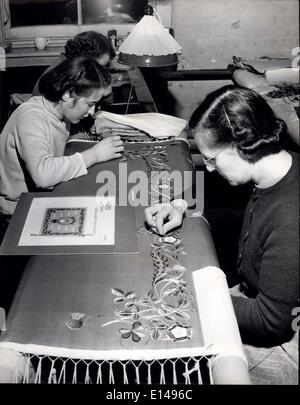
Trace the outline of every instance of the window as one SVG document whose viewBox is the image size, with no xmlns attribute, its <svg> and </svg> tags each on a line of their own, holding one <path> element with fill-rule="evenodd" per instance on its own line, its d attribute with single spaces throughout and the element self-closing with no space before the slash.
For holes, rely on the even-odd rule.
<svg viewBox="0 0 300 405">
<path fill-rule="evenodd" d="M 117 36 L 123 36 L 128 34 L 136 23 L 141 19 L 144 14 L 144 8 L 147 4 L 149 0 L 6 0 L 0 1 L 0 13 L 3 39 L 15 46 L 32 46 L 34 37 L 43 36 L 50 38 L 52 46 L 64 44 L 68 38 L 72 37 L 80 32 L 88 30 L 95 30 L 107 35 L 108 31 L 113 29 L 117 31 Z M 170 18 L 171 0 L 152 0 L 151 3 L 157 10 L 165 26 L 170 26 Z"/>
</svg>

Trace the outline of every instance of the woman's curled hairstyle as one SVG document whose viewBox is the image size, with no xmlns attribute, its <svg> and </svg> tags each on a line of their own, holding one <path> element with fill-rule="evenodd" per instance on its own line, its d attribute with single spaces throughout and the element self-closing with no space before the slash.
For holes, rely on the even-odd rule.
<svg viewBox="0 0 300 405">
<path fill-rule="evenodd" d="M 272 154 L 280 152 L 283 148 L 283 140 L 287 132 L 287 127 L 284 121 L 277 119 L 273 111 L 266 101 L 257 93 L 249 89 L 232 85 L 225 86 L 209 94 L 206 98 L 193 113 L 190 119 L 189 126 L 196 136 L 201 132 L 211 146 L 221 146 L 234 143 L 239 153 L 244 159 L 254 163 L 263 157 Z"/>
<path fill-rule="evenodd" d="M 77 57 L 83 55 L 90 56 L 96 58 L 100 57 L 104 54 L 108 54 L 111 59 L 115 57 L 115 51 L 109 39 L 100 33 L 93 31 L 86 31 L 76 35 L 74 38 L 68 40 L 65 46 L 65 51 L 64 53 L 67 58 Z"/>
<path fill-rule="evenodd" d="M 68 91 L 72 94 L 79 96 L 85 96 L 89 94 L 91 90 L 106 88 L 111 84 L 111 76 L 107 70 L 98 64 L 96 60 L 90 57 L 83 56 L 82 57 L 70 58 L 62 62 L 50 71 L 42 76 L 39 83 L 39 91 L 42 96 L 53 102 L 57 102 L 61 100 L 64 93 Z"/>
</svg>

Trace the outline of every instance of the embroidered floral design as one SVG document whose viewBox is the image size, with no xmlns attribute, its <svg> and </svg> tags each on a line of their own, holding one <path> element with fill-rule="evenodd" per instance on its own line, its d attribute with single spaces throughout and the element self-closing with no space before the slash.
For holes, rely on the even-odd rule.
<svg viewBox="0 0 300 405">
<path fill-rule="evenodd" d="M 118 330 L 122 340 L 131 340 L 136 343 L 144 341 L 145 345 L 150 339 L 156 342 L 160 340 L 169 340 L 175 342 L 182 342 L 192 338 L 191 314 L 195 310 L 193 306 L 193 298 L 184 279 L 184 275 L 186 271 L 185 267 L 180 264 L 179 259 L 185 253 L 177 231 L 170 236 L 162 237 L 155 235 L 151 247 L 151 253 L 154 269 L 151 288 L 146 297 L 139 297 L 133 292 L 125 292 L 119 289 L 114 288 L 111 290 L 114 297 L 114 304 L 118 306 L 122 305 L 121 309 L 114 312 L 116 319 L 103 325 L 104 326 L 114 323 L 122 323 L 127 325 Z M 130 327 L 126 327 L 129 323 Z"/>
<path fill-rule="evenodd" d="M 89 317 L 82 313 L 70 313 L 70 317 L 66 324 L 67 327 L 73 330 L 77 330 L 83 327 L 84 325 L 84 323 Z"/>
<path fill-rule="evenodd" d="M 180 258 L 185 254 L 179 233 L 176 231 L 167 236 L 162 237 L 154 234 L 151 228 L 141 224 L 136 231 L 141 235 L 154 235 L 151 247 L 151 254 L 154 270 L 150 289 L 146 296 L 142 297 L 137 296 L 135 292 L 125 292 L 114 287 L 111 291 L 114 296 L 114 304 L 119 308 L 114 311 L 115 319 L 106 323 L 102 326 L 118 323 L 123 324 L 119 331 L 121 338 L 121 343 L 131 340 L 135 343 L 143 342 L 145 344 L 150 340 L 154 341 L 165 340 L 176 342 L 181 342 L 192 338 L 191 312 L 196 311 L 193 304 L 193 297 L 188 287 L 184 277 L 186 270 L 180 263 Z M 170 201 L 173 195 L 173 180 L 169 174 L 168 157 L 166 147 L 161 145 L 141 148 L 137 151 L 125 151 L 121 161 L 142 158 L 146 161 L 148 168 L 149 191 L 152 204 Z"/>
<path fill-rule="evenodd" d="M 185 341 L 189 339 L 190 339 L 191 335 L 191 327 L 190 327 L 183 325 L 177 324 L 173 324 L 168 330 L 168 334 L 174 342 L 175 341 Z"/>
</svg>

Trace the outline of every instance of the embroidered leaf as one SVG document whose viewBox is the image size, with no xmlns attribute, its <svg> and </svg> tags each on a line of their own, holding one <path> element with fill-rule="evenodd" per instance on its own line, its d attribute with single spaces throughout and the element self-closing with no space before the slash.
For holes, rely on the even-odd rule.
<svg viewBox="0 0 300 405">
<path fill-rule="evenodd" d="M 128 339 L 132 334 L 132 332 L 130 331 L 127 333 L 125 333 L 121 334 L 121 337 L 125 339 Z"/>
<path fill-rule="evenodd" d="M 189 305 L 189 301 L 188 303 L 187 299 L 183 298 L 185 299 L 180 299 L 179 302 L 179 306 L 182 308 L 187 308 Z"/>
<path fill-rule="evenodd" d="M 120 327 L 119 332 L 121 335 L 129 333 L 131 333 L 131 330 L 126 328 L 121 328 Z"/>
<path fill-rule="evenodd" d="M 134 313 L 132 318 L 135 322 L 136 321 L 140 319 L 140 315 L 138 313 Z"/>
<path fill-rule="evenodd" d="M 152 304 L 156 304 L 160 302 L 160 299 L 155 297 L 155 298 L 152 299 Z"/>
<path fill-rule="evenodd" d="M 134 331 L 133 334 L 134 334 L 140 337 L 140 338 L 144 338 L 145 337 L 145 333 L 138 331 Z"/>
<path fill-rule="evenodd" d="M 175 309 L 174 306 L 170 305 L 162 304 L 162 306 L 161 304 L 162 308 L 168 311 L 173 311 Z"/>
<path fill-rule="evenodd" d="M 190 319 L 189 315 L 186 313 L 182 311 L 178 310 L 176 310 L 175 315 L 179 317 L 181 317 L 186 319 Z"/>
<path fill-rule="evenodd" d="M 186 281 L 182 280 L 181 279 L 180 284 L 183 286 L 181 287 L 186 287 L 187 283 Z"/>
<path fill-rule="evenodd" d="M 149 298 L 153 298 L 154 296 L 154 294 L 152 290 L 150 290 L 147 295 Z"/>
<path fill-rule="evenodd" d="M 165 315 L 164 318 L 171 321 L 175 321 L 175 317 L 172 315 Z"/>
<path fill-rule="evenodd" d="M 166 276 L 165 272 L 164 274 L 160 275 L 155 279 L 155 283 L 159 283 L 157 282 L 162 281 L 166 278 Z"/>
<path fill-rule="evenodd" d="M 141 337 L 136 333 L 132 332 L 132 340 L 135 342 L 139 342 L 141 339 Z"/>
<path fill-rule="evenodd" d="M 145 299 L 141 300 L 140 299 L 139 304 L 145 306 L 149 306 L 149 300 Z"/>
<path fill-rule="evenodd" d="M 124 301 L 124 298 L 122 297 L 117 297 L 115 298 L 114 299 L 114 303 L 116 304 Z"/>
<path fill-rule="evenodd" d="M 134 322 L 132 328 L 136 330 L 140 328 L 142 326 L 140 322 Z"/>
<path fill-rule="evenodd" d="M 132 292 L 130 292 L 126 294 L 126 298 L 129 299 L 135 298 L 136 296 L 136 294 Z"/>
<path fill-rule="evenodd" d="M 151 338 L 155 341 L 158 341 L 160 339 L 161 335 L 161 333 L 159 329 L 154 329 L 156 330 L 153 330 L 151 334 Z"/>
<path fill-rule="evenodd" d="M 125 304 L 125 308 L 130 308 L 134 306 L 134 302 L 132 301 L 130 301 Z"/>
<path fill-rule="evenodd" d="M 124 311 L 122 311 L 118 313 L 119 316 L 124 317 L 130 317 L 132 316 L 132 312 Z"/>
<path fill-rule="evenodd" d="M 122 297 L 120 296 L 124 296 L 124 292 L 121 290 L 112 288 L 111 291 L 113 294 Z"/>
<path fill-rule="evenodd" d="M 166 289 L 163 294 L 165 296 L 174 294 L 177 290 L 177 287 L 173 287 L 175 288 Z"/>
</svg>

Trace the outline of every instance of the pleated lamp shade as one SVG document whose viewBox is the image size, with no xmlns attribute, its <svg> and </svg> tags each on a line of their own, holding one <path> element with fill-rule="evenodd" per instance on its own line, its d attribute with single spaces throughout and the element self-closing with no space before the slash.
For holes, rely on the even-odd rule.
<svg viewBox="0 0 300 405">
<path fill-rule="evenodd" d="M 149 4 L 145 9 L 145 14 L 138 24 L 136 25 L 128 36 L 121 45 L 119 49 L 119 63 L 141 67 L 163 67 L 175 65 L 178 63 L 177 53 L 181 53 L 181 47 L 164 27 L 153 15 L 153 9 Z"/>
</svg>

